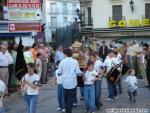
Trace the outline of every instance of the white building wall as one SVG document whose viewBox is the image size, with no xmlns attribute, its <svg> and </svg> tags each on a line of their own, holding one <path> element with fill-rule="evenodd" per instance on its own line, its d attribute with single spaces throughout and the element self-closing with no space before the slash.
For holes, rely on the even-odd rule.
<svg viewBox="0 0 150 113">
<path fill-rule="evenodd" d="M 72 22 L 76 20 L 73 18 L 77 17 L 77 15 L 72 13 L 73 5 L 74 4 L 76 4 L 76 8 L 79 8 L 80 10 L 80 4 L 79 0 L 45 0 L 45 12 L 42 12 L 46 15 L 42 17 L 44 17 L 43 19 L 46 21 L 42 21 L 46 24 L 45 29 L 45 36 L 46 42 L 51 42 L 52 40 L 52 31 L 55 30 L 56 30 L 56 28 L 52 28 L 51 25 L 51 17 L 56 17 L 57 19 L 57 26 L 55 27 L 65 27 L 65 26 L 70 24 Z M 51 12 L 51 3 L 56 3 L 57 10 L 57 14 L 53 14 L 49 13 Z M 67 5 L 67 14 L 63 14 L 63 3 L 66 3 Z M 66 17 L 67 17 L 67 23 L 64 23 L 64 22 L 63 18 Z"/>
<path fill-rule="evenodd" d="M 145 3 L 150 3 L 150 0 L 133 0 L 134 2 L 134 12 L 132 13 L 129 2 L 131 1 L 129 0 L 93 0 L 92 4 L 93 18 L 93 28 L 108 28 L 109 17 L 112 17 L 112 5 L 122 5 L 122 16 L 125 16 L 125 18 L 129 24 L 129 19 L 140 19 L 141 22 L 142 18 L 142 15 L 145 15 Z"/>
</svg>

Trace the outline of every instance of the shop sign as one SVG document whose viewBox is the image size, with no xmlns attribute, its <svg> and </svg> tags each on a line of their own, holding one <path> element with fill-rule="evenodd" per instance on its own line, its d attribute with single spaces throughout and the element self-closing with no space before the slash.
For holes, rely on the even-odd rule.
<svg viewBox="0 0 150 113">
<path fill-rule="evenodd" d="M 127 27 L 140 27 L 138 26 L 146 27 L 150 26 L 150 19 L 142 19 L 141 21 L 138 19 L 133 20 L 135 19 L 133 19 L 128 20 L 130 21 L 122 20 L 117 21 L 115 20 L 110 20 L 108 23 L 109 28 L 113 28 L 118 27 L 122 28 Z"/>
<path fill-rule="evenodd" d="M 41 32 L 41 24 L 39 23 L 9 23 L 9 31 L 12 32 L 21 32 L 19 31 L 23 32 L 22 31 L 28 32 L 26 31 L 31 32 Z"/>
<path fill-rule="evenodd" d="M 41 6 L 41 0 L 7 0 L 7 4 L 8 8 L 25 8 L 25 9 L 29 8 L 33 8 L 36 9 L 34 8 L 39 9 Z"/>
<path fill-rule="evenodd" d="M 9 20 L 41 20 L 41 11 L 39 10 L 9 10 L 8 15 Z"/>
</svg>

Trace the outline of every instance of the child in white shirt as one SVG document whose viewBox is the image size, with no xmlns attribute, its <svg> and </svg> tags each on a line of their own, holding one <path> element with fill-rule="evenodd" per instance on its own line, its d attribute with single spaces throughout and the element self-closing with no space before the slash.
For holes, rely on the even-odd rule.
<svg viewBox="0 0 150 113">
<path fill-rule="evenodd" d="M 131 102 L 133 100 L 134 103 L 136 101 L 135 97 L 137 94 L 137 87 L 138 89 L 137 84 L 137 79 L 135 75 L 135 70 L 134 69 L 130 69 L 129 71 L 129 75 L 126 79 L 125 82 L 127 82 L 128 86 L 128 94 L 130 98 L 129 98 Z"/>
<path fill-rule="evenodd" d="M 91 62 L 88 62 L 87 68 L 87 72 L 86 70 L 84 77 L 83 75 L 84 85 L 84 98 L 87 112 L 86 110 L 87 113 L 90 111 L 92 113 L 94 113 L 96 107 L 95 104 L 95 88 L 94 84 L 98 77 L 97 78 L 98 74 L 94 69 L 94 63 L 90 61 Z"/>
<path fill-rule="evenodd" d="M 2 102 L 4 94 L 6 87 L 3 81 L 0 80 L 0 113 L 5 113 L 3 106 L 3 102 Z"/>
</svg>

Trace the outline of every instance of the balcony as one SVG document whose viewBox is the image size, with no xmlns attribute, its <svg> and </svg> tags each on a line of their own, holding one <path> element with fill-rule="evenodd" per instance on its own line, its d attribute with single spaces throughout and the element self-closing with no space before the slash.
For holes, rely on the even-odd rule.
<svg viewBox="0 0 150 113">
<path fill-rule="evenodd" d="M 69 10 L 67 9 L 63 9 L 62 12 L 63 15 L 68 15 L 69 14 Z"/>
<path fill-rule="evenodd" d="M 117 21 L 121 20 L 125 20 L 125 16 L 116 16 L 114 17 L 109 17 L 109 21 L 112 20 L 116 20 Z"/>
<path fill-rule="evenodd" d="M 84 18 L 86 19 L 82 19 L 81 23 L 81 27 L 83 27 L 92 26 L 93 28 L 93 18 Z"/>
<path fill-rule="evenodd" d="M 59 9 L 52 10 L 48 9 L 49 10 L 48 14 L 53 15 L 58 15 L 59 13 Z"/>
</svg>

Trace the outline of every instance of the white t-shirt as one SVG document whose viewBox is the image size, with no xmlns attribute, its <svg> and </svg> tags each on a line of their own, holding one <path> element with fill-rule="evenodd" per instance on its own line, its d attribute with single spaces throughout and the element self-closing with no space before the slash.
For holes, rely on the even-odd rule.
<svg viewBox="0 0 150 113">
<path fill-rule="evenodd" d="M 94 80 L 97 74 L 98 76 L 98 73 L 94 70 L 91 71 L 86 71 L 85 74 L 85 79 L 84 84 L 87 85 L 91 85 L 95 83 L 91 81 Z"/>
<path fill-rule="evenodd" d="M 98 73 L 100 73 L 100 70 L 103 65 L 102 61 L 100 60 L 96 60 L 96 62 L 94 64 L 94 70 Z"/>
<path fill-rule="evenodd" d="M 22 80 L 23 82 L 24 79 L 33 84 L 35 83 L 33 82 L 38 82 L 40 78 L 39 79 L 39 75 L 36 74 L 30 75 L 28 73 L 26 74 L 25 75 Z M 26 85 L 27 89 L 27 95 L 38 95 L 38 87 L 35 89 L 34 89 L 28 85 Z"/>
<path fill-rule="evenodd" d="M 138 88 L 137 85 L 137 80 L 136 76 L 135 76 L 130 75 L 126 78 L 125 83 L 126 81 L 129 86 L 130 87 L 135 90 Z"/>
<path fill-rule="evenodd" d="M 58 72 L 58 70 L 56 70 L 55 73 L 57 80 L 57 84 L 62 84 L 63 83 L 61 74 L 59 77 Z"/>
<path fill-rule="evenodd" d="M 104 66 L 108 69 L 106 69 L 107 73 L 108 73 L 113 66 L 113 60 L 115 59 L 107 57 L 104 62 L 103 65 Z"/>
</svg>

